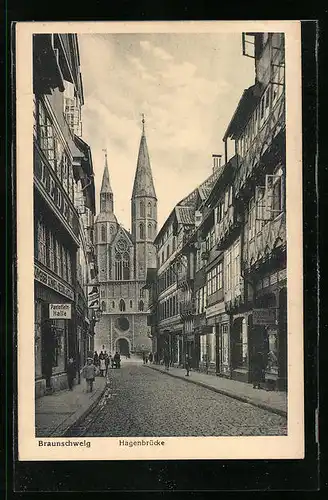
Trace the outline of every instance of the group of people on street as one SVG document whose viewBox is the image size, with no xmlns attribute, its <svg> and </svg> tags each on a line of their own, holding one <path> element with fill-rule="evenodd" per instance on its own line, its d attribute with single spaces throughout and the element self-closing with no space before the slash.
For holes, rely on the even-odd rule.
<svg viewBox="0 0 328 500">
<path fill-rule="evenodd" d="M 108 369 L 111 364 L 111 368 L 120 368 L 121 359 L 120 355 L 117 351 L 113 357 L 105 351 L 101 351 L 99 355 L 95 350 L 93 358 L 89 357 L 86 364 L 82 370 L 82 374 L 86 381 L 87 388 L 87 392 L 93 392 L 93 385 L 95 378 L 98 374 L 103 377 L 107 377 Z"/>
<path fill-rule="evenodd" d="M 114 356 L 102 351 L 98 354 L 95 350 L 93 358 L 88 358 L 86 364 L 82 370 L 82 375 L 86 380 L 87 388 L 87 392 L 92 392 L 95 378 L 98 375 L 106 378 L 109 366 L 112 368 L 120 368 L 121 360 L 121 356 L 117 351 Z M 277 361 L 274 353 L 270 351 L 266 357 L 263 352 L 258 350 L 254 352 L 252 357 L 251 376 L 254 389 L 261 389 L 265 383 L 265 374 L 267 363 L 267 356 L 273 364 Z M 159 361 L 158 353 L 149 353 L 143 352 L 142 357 L 144 365 L 153 362 L 157 363 L 161 362 L 165 364 L 165 368 L 168 372 L 170 364 L 170 358 L 168 353 L 164 353 L 164 359 Z M 76 367 L 73 358 L 69 358 L 67 367 L 68 389 L 73 391 L 73 386 L 76 375 Z M 192 364 L 192 359 L 190 355 L 186 353 L 185 360 L 185 366 L 186 372 L 185 376 L 190 376 Z"/>
</svg>

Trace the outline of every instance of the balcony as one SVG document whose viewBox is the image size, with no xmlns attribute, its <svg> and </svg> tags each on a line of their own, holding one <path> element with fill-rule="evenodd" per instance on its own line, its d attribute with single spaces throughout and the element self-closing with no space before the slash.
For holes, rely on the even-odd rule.
<svg viewBox="0 0 328 500">
<path fill-rule="evenodd" d="M 276 164 L 276 153 L 284 154 L 285 126 L 285 96 L 283 92 L 277 100 L 270 112 L 268 117 L 259 131 L 253 139 L 248 149 L 243 156 L 238 155 L 238 160 L 239 166 L 236 173 L 235 186 L 235 193 L 236 197 L 240 197 L 245 191 L 254 176 L 263 163 L 264 157 L 269 155 Z M 265 162 L 266 168 L 269 168 L 270 162 L 268 158 Z M 277 151 L 275 151 L 274 143 L 277 143 Z"/>
<path fill-rule="evenodd" d="M 241 220 L 237 217 L 236 210 L 234 206 L 229 206 L 228 210 L 221 220 L 217 223 L 216 228 L 217 250 L 222 251 L 226 249 L 230 244 L 231 241 L 235 239 L 236 234 L 239 230 L 241 226 Z"/>
<path fill-rule="evenodd" d="M 272 220 L 266 223 L 258 233 L 252 238 L 248 240 L 247 247 L 246 261 L 246 266 L 249 271 L 254 270 L 274 258 L 275 254 L 279 254 L 279 252 L 284 252 L 286 247 L 286 218 L 285 213 L 281 213 Z"/>
</svg>

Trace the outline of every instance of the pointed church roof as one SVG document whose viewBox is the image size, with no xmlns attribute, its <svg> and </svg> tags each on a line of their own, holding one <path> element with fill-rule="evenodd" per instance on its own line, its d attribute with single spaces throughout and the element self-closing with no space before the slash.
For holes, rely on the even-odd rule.
<svg viewBox="0 0 328 500">
<path fill-rule="evenodd" d="M 105 164 L 102 181 L 101 190 L 100 192 L 103 193 L 112 193 L 112 190 L 110 182 L 108 166 L 107 157 L 107 151 L 105 154 Z"/>
<path fill-rule="evenodd" d="M 113 194 L 113 193 L 110 182 L 108 166 L 107 157 L 107 150 L 102 150 L 105 151 L 105 163 L 100 194 L 107 193 Z M 116 217 L 113 211 L 111 210 L 106 209 L 104 210 L 99 212 L 96 218 L 95 222 L 113 222 L 117 224 L 118 222 Z"/>
<path fill-rule="evenodd" d="M 134 182 L 133 188 L 132 197 L 146 196 L 156 198 L 157 200 L 154 186 L 147 144 L 144 126 L 144 117 L 142 121 L 143 126 L 141 138 L 137 163 L 137 167 Z"/>
</svg>

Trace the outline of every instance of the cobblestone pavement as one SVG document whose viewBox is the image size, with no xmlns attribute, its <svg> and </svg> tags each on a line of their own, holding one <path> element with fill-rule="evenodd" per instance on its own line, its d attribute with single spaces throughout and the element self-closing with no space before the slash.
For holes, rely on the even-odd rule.
<svg viewBox="0 0 328 500">
<path fill-rule="evenodd" d="M 108 386 L 103 396 L 94 410 L 76 427 L 72 427 L 66 435 L 72 437 L 76 436 L 101 437 L 145 436 L 149 437 L 164 436 L 224 436 L 287 435 L 287 420 L 283 417 L 223 395 L 214 392 L 208 389 L 191 384 L 179 379 L 173 378 L 154 370 L 150 370 L 141 364 L 124 362 L 120 370 L 110 370 Z"/>
</svg>

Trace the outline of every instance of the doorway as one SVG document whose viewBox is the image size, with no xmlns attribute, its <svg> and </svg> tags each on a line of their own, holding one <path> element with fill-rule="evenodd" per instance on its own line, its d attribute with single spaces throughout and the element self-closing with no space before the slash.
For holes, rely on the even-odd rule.
<svg viewBox="0 0 328 500">
<path fill-rule="evenodd" d="M 127 339 L 123 338 L 119 338 L 116 343 L 116 349 L 120 354 L 125 356 L 129 356 L 130 352 L 129 343 Z"/>
</svg>

